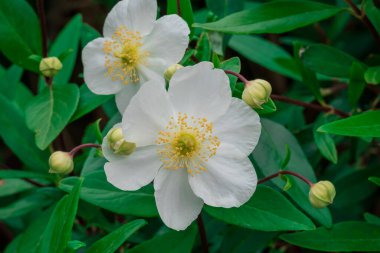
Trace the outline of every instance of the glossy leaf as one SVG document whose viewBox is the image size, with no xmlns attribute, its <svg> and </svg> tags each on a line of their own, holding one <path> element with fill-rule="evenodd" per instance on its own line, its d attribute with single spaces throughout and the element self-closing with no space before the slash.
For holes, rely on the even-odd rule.
<svg viewBox="0 0 380 253">
<path fill-rule="evenodd" d="M 11 0 L 13 1 L 2 0 L 0 3 L 0 51 L 12 62 L 34 72 L 38 72 L 38 63 L 28 58 L 31 55 L 41 55 L 42 48 L 41 43 L 41 35 L 39 19 L 33 9 L 26 0 Z"/>
<path fill-rule="evenodd" d="M 90 203 L 103 208 L 119 214 L 128 214 L 143 217 L 153 217 L 158 215 L 155 203 L 152 189 L 148 187 L 145 187 L 137 191 L 122 191 L 114 187 L 109 183 L 107 181 L 103 171 L 96 171 L 86 175 L 84 183 L 80 194 L 80 198 Z M 76 181 L 75 177 L 63 179 L 60 183 L 59 188 L 65 191 L 70 191 Z"/>
<path fill-rule="evenodd" d="M 370 84 L 376 84 L 374 85 L 380 84 L 380 66 L 376 66 L 378 67 L 371 67 L 366 70 L 364 76 L 366 82 Z"/>
<path fill-rule="evenodd" d="M 0 106 L 1 110 L 0 117 L 0 135 L 4 142 L 14 153 L 27 167 L 31 168 L 36 171 L 48 171 L 48 163 L 49 153 L 40 150 L 36 147 L 33 134 L 27 127 L 25 123 L 25 117 L 22 111 L 14 104 L 10 102 L 7 98 L 0 94 Z M 8 115 L 12 115 L 11 117 Z"/>
<path fill-rule="evenodd" d="M 210 30 L 228 33 L 241 34 L 245 34 L 254 33 L 258 34 L 263 33 L 283 33 L 324 20 L 339 13 L 342 9 L 337 7 L 316 2 L 295 0 L 285 0 L 281 1 L 276 1 L 262 4 L 252 9 L 232 14 L 216 22 L 203 24 L 194 24 L 195 27 L 199 27 Z"/>
<path fill-rule="evenodd" d="M 76 180 L 75 185 L 69 195 L 64 196 L 56 205 L 47 225 L 45 230 L 41 246 L 41 252 L 47 252 L 64 253 L 68 243 L 71 238 L 72 230 L 78 206 L 79 199 L 79 195 L 83 179 L 78 179 L 80 180 Z"/>
<path fill-rule="evenodd" d="M 147 224 L 146 221 L 142 220 L 133 220 L 123 225 L 119 228 L 106 236 L 95 242 L 86 252 L 89 253 L 113 253 L 134 233 L 142 227 Z"/>
<path fill-rule="evenodd" d="M 315 44 L 307 47 L 303 53 L 302 52 L 301 58 L 305 66 L 318 73 L 333 77 L 339 77 L 348 78 L 350 75 L 350 69 L 354 61 L 355 62 L 360 62 L 350 55 L 333 47 L 325 45 L 319 44 Z"/>
<path fill-rule="evenodd" d="M 348 94 L 349 103 L 350 103 L 352 107 L 355 107 L 361 96 L 363 92 L 366 85 L 364 78 L 365 68 L 363 65 L 357 62 L 353 62 L 353 63 L 350 70 L 350 76 Z"/>
<path fill-rule="evenodd" d="M 197 229 L 193 226 L 191 226 L 184 231 L 178 232 L 172 230 L 162 235 L 158 235 L 150 240 L 143 242 L 137 246 L 128 251 L 130 253 L 139 253 L 154 252 L 177 253 L 191 253 L 194 242 L 197 234 Z"/>
<path fill-rule="evenodd" d="M 68 123 L 75 111 L 79 100 L 79 89 L 74 85 L 61 85 L 47 88 L 32 100 L 29 105 L 26 112 L 26 122 L 29 128 L 36 133 L 35 138 L 37 146 L 43 150 L 55 139 Z"/>
<path fill-rule="evenodd" d="M 303 230 L 310 230 L 315 228 L 315 227 L 311 220 L 295 207 L 280 193 L 267 186 L 258 186 L 252 198 L 245 204 L 238 208 L 218 208 L 206 206 L 205 210 L 212 216 L 230 224 L 232 224 L 256 230 L 269 231 Z"/>
<path fill-rule="evenodd" d="M 312 231 L 307 231 L 282 235 L 280 238 L 285 241 L 294 245 L 310 249 L 332 252 L 341 252 L 364 251 L 380 251 L 380 226 L 370 224 L 363 222 L 353 221 L 351 222 L 345 222 L 336 224 L 330 229 L 322 228 Z"/>
<path fill-rule="evenodd" d="M 335 143 L 333 139 L 329 134 L 325 133 L 321 133 L 317 131 L 317 129 L 320 125 L 324 124 L 329 121 L 329 116 L 325 115 L 321 115 L 319 119 L 314 123 L 313 132 L 313 136 L 317 147 L 323 156 L 328 160 L 336 164 L 338 161 L 338 154 L 336 148 Z M 332 117 L 335 118 L 337 117 Z"/>
<path fill-rule="evenodd" d="M 360 137 L 380 137 L 380 111 L 367 111 L 348 118 L 343 119 L 332 122 L 324 125 L 318 128 L 318 131 L 323 132 L 340 135 Z"/>
</svg>

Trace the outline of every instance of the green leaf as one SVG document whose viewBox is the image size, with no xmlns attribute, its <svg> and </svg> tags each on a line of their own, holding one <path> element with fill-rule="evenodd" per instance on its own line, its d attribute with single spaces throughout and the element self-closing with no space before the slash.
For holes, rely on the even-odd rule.
<svg viewBox="0 0 380 253">
<path fill-rule="evenodd" d="M 321 94 L 319 82 L 318 82 L 316 74 L 305 66 L 304 65 L 300 58 L 300 54 L 304 49 L 303 50 L 303 46 L 300 42 L 297 42 L 293 43 L 293 52 L 295 64 L 296 64 L 301 74 L 303 83 L 307 86 L 314 96 L 319 102 L 323 102 L 324 100 Z"/>
<path fill-rule="evenodd" d="M 76 240 L 71 240 L 73 241 L 69 241 L 67 244 L 68 249 L 70 250 L 74 250 L 74 251 L 86 246 L 87 245 L 83 242 Z"/>
<path fill-rule="evenodd" d="M 349 102 L 352 107 L 356 107 L 357 103 L 359 100 L 363 92 L 366 85 L 364 78 L 364 74 L 366 69 L 363 65 L 357 62 L 353 62 L 353 63 L 350 69 L 350 77 L 348 89 L 348 98 Z"/>
<path fill-rule="evenodd" d="M 202 33 L 199 38 L 197 42 L 197 44 L 195 48 L 196 50 L 195 57 L 200 61 L 209 61 L 211 58 L 211 47 L 208 33 Z"/>
<path fill-rule="evenodd" d="M 380 186 L 380 178 L 378 177 L 369 177 L 369 179 L 368 180 L 374 183 L 378 186 Z"/>
<path fill-rule="evenodd" d="M 370 213 L 365 213 L 364 216 L 365 220 L 369 223 L 375 225 L 380 226 L 380 217 L 377 216 Z"/>
<path fill-rule="evenodd" d="M 69 50 L 72 52 L 62 61 L 63 67 L 54 78 L 54 83 L 61 84 L 65 84 L 69 82 L 71 75 L 73 71 L 77 56 L 80 36 L 81 32 L 82 24 L 82 17 L 78 14 L 72 18 L 72 19 L 63 29 L 58 35 L 54 42 L 49 50 L 49 56 L 55 56 L 57 57 L 65 53 Z"/>
<path fill-rule="evenodd" d="M 354 61 L 355 62 L 360 62 L 350 55 L 340 50 L 330 46 L 319 44 L 315 44 L 307 47 L 301 55 L 301 59 L 306 67 L 318 73 L 333 77 L 339 77 L 348 78 L 350 75 L 350 69 Z"/>
<path fill-rule="evenodd" d="M 287 51 L 275 44 L 259 37 L 250 36 L 244 35 L 234 35 L 229 42 L 229 46 L 243 56 L 249 60 L 258 64 L 268 69 L 286 76 L 297 80 L 301 80 L 300 74 L 291 56 Z"/>
<path fill-rule="evenodd" d="M 172 0 L 168 0 L 167 3 L 167 14 L 176 14 L 183 18 L 185 20 L 189 27 L 191 32 L 190 37 L 191 38 L 193 33 L 193 29 L 192 26 L 194 22 L 193 10 L 192 9 L 191 0 L 180 0 L 182 1 Z M 177 3 L 179 2 L 180 4 L 179 8 L 178 9 Z M 180 13 L 178 12 L 180 9 Z"/>
<path fill-rule="evenodd" d="M 322 114 L 315 122 L 313 128 L 313 135 L 315 143 L 317 147 L 323 156 L 328 160 L 335 164 L 338 162 L 338 156 L 334 140 L 333 139 L 329 134 L 323 133 L 318 132 L 317 129 L 318 127 L 327 122 L 329 122 L 329 118 L 332 118 L 328 115 L 324 115 Z M 335 119 L 337 117 L 331 116 Z"/>
<path fill-rule="evenodd" d="M 88 89 L 87 85 L 82 85 L 80 88 L 80 97 L 77 109 L 76 110 L 70 121 L 74 121 L 89 113 L 106 102 L 114 96 L 108 95 L 99 95 L 95 94 Z"/>
<path fill-rule="evenodd" d="M 256 190 L 256 191 L 250 200 L 239 208 L 218 208 L 206 206 L 205 210 L 212 216 L 230 224 L 256 230 L 269 231 L 303 230 L 308 230 L 315 229 L 315 227 L 311 220 L 295 207 L 280 193 L 267 186 L 259 185 Z"/>
<path fill-rule="evenodd" d="M 43 152 L 36 147 L 33 134 L 27 127 L 25 123 L 25 118 L 21 110 L 18 108 L 5 97 L 0 93 L 0 106 L 1 110 L 0 117 L 0 135 L 6 145 L 11 148 L 14 153 L 27 167 L 32 168 L 37 171 L 48 171 L 48 164 L 49 152 Z"/>
<path fill-rule="evenodd" d="M 33 185 L 23 180 L 17 179 L 7 179 L 3 180 L 0 180 L 0 197 L 16 194 L 23 191 L 29 190 L 35 188 Z"/>
<path fill-rule="evenodd" d="M 95 39 L 101 37 L 101 35 L 96 29 L 91 26 L 87 24 L 83 24 L 82 26 L 81 33 L 81 45 L 83 49 L 86 45 L 86 44 Z"/>
<path fill-rule="evenodd" d="M 378 34 L 379 33 L 380 35 L 380 12 L 379 7 L 376 7 L 374 0 L 364 0 L 362 4 L 362 7 L 363 5 L 365 15 L 366 15 L 374 26 Z"/>
<path fill-rule="evenodd" d="M 113 253 L 134 233 L 142 227 L 148 223 L 144 220 L 139 219 L 141 220 L 136 220 L 129 222 L 106 236 L 102 238 L 93 244 L 86 252 L 89 253 Z"/>
<path fill-rule="evenodd" d="M 194 24 L 194 27 L 198 27 L 210 30 L 228 33 L 239 34 L 248 34 L 253 33 L 257 34 L 266 33 L 283 33 L 324 20 L 339 13 L 342 9 L 337 7 L 316 2 L 296 0 L 281 0 L 262 4 L 255 7 L 253 9 L 235 13 L 215 22 L 203 24 Z"/>
<path fill-rule="evenodd" d="M 7 69 L 1 76 L 0 74 L 0 90 L 2 94 L 10 100 L 14 98 L 17 91 L 17 89 L 20 84 L 20 80 L 24 70 L 16 65 L 13 65 Z"/>
<path fill-rule="evenodd" d="M 43 151 L 59 134 L 69 122 L 76 109 L 79 98 L 79 90 L 77 86 L 73 85 L 59 85 L 61 86 L 48 87 L 31 101 L 26 111 L 26 122 L 29 128 L 36 133 L 35 138 L 37 146 Z"/>
<path fill-rule="evenodd" d="M 344 222 L 336 224 L 330 229 L 322 228 L 312 231 L 307 231 L 289 234 L 285 234 L 279 237 L 283 240 L 294 245 L 310 249 L 332 252 L 341 252 L 364 251 L 380 251 L 380 226 L 370 224 L 363 222 L 351 221 L 353 222 Z"/>
<path fill-rule="evenodd" d="M 380 84 L 380 66 L 376 66 L 378 67 L 371 67 L 366 70 L 364 76 L 366 82 L 370 84 L 376 84 L 374 85 Z"/>
<path fill-rule="evenodd" d="M 191 226 L 184 231 L 179 232 L 175 231 L 170 231 L 162 235 L 159 235 L 150 240 L 145 241 L 128 251 L 128 253 L 141 253 L 154 252 L 177 253 L 191 253 L 197 233 L 195 226 Z"/>
<path fill-rule="evenodd" d="M 94 171 L 96 172 L 88 173 L 85 177 L 85 181 L 81 191 L 80 198 L 90 203 L 103 208 L 119 214 L 128 214 L 143 217 L 153 217 L 158 216 L 152 189 L 148 187 L 145 187 L 137 191 L 122 191 L 112 186 L 107 180 L 103 171 Z M 60 181 L 59 188 L 65 191 L 70 191 L 76 180 L 75 176 L 70 178 L 66 178 Z"/>
<path fill-rule="evenodd" d="M 231 58 L 220 63 L 220 64 L 219 68 L 225 70 L 229 70 L 234 72 L 239 73 L 241 69 L 241 63 L 239 58 L 237 57 L 233 57 Z M 230 82 L 230 86 L 233 92 L 234 92 L 237 80 L 238 80 L 236 76 L 235 75 L 227 74 L 227 75 L 229 78 Z"/>
<path fill-rule="evenodd" d="M 274 102 L 270 97 L 268 101 L 269 102 L 262 104 L 262 108 L 264 109 L 255 109 L 256 112 L 260 115 L 262 115 L 272 113 L 277 111 L 277 108 Z"/>
<path fill-rule="evenodd" d="M 2 0 L 0 3 L 0 49 L 9 60 L 16 64 L 34 72 L 38 72 L 39 65 L 28 57 L 34 54 L 41 55 L 42 50 L 41 41 L 41 35 L 39 19 L 27 1 L 23 0 L 11 0 L 13 1 Z"/>
<path fill-rule="evenodd" d="M 244 7 L 244 0 L 226 0 L 222 1 L 218 0 L 206 0 L 206 4 L 207 6 L 218 18 L 222 18 L 232 13 L 234 13 L 243 9 Z"/>
<path fill-rule="evenodd" d="M 281 125 L 267 119 L 261 118 L 262 128 L 259 142 L 251 156 L 254 162 L 255 168 L 257 170 L 264 176 L 268 176 L 278 172 L 280 170 L 283 159 L 288 151 L 284 148 L 288 145 L 291 152 L 291 156 L 287 165 L 284 169 L 296 172 L 304 176 L 310 180 L 316 183 L 316 177 L 313 170 L 297 140 L 288 130 Z M 305 182 L 293 178 L 289 178 L 292 182 L 292 186 L 285 194 L 292 199 L 293 199 L 298 206 L 316 221 L 327 227 L 331 226 L 332 222 L 331 214 L 327 208 L 319 209 L 312 207 L 308 199 L 309 187 Z M 271 180 L 280 189 L 284 187 L 284 181 L 279 178 L 276 178 Z"/>
<path fill-rule="evenodd" d="M 333 134 L 348 136 L 361 137 L 380 137 L 380 111 L 376 110 L 377 111 L 369 111 L 361 113 L 351 117 L 335 121 L 324 125 L 318 128 L 318 131 Z"/>
<path fill-rule="evenodd" d="M 3 179 L 21 178 L 25 178 L 42 179 L 52 180 L 54 179 L 54 175 L 46 173 L 40 173 L 27 171 L 15 170 L 0 170 L 0 178 Z"/>
<path fill-rule="evenodd" d="M 75 184 L 72 190 L 69 195 L 64 196 L 56 205 L 48 223 L 47 223 L 42 242 L 41 247 L 41 252 L 45 252 L 64 253 L 68 243 L 71 238 L 72 230 L 78 206 L 80 189 L 83 182 L 82 178 L 78 179 L 80 180 L 76 180 Z"/>
</svg>

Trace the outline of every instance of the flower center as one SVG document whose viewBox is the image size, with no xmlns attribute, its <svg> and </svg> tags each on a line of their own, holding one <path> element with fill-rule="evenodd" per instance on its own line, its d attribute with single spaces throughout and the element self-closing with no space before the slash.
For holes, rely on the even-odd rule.
<svg viewBox="0 0 380 253">
<path fill-rule="evenodd" d="M 174 170 L 185 168 L 189 174 L 193 175 L 202 171 L 206 171 L 205 164 L 211 157 L 215 155 L 220 144 L 219 139 L 213 133 L 213 128 L 212 123 L 205 118 L 190 117 L 185 113 L 178 113 L 176 117 L 172 117 L 165 129 L 159 132 L 156 142 L 158 146 L 158 153 L 165 169 Z"/>
<path fill-rule="evenodd" d="M 138 83 L 140 79 L 137 68 L 139 64 L 145 64 L 146 57 L 150 54 L 145 51 L 141 51 L 141 47 L 142 45 L 141 41 L 142 37 L 138 32 L 129 31 L 125 26 L 121 26 L 117 28 L 112 37 L 112 40 L 105 41 L 103 46 L 103 50 L 106 54 L 105 59 L 105 66 L 107 70 L 106 76 L 110 77 L 112 81 L 121 81 L 125 84 L 129 84 L 129 82 Z"/>
</svg>

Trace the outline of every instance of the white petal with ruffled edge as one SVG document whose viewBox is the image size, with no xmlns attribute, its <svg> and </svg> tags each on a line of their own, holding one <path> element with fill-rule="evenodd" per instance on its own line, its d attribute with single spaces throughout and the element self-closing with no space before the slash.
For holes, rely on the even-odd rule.
<svg viewBox="0 0 380 253">
<path fill-rule="evenodd" d="M 197 196 L 203 199 L 204 203 L 211 206 L 228 208 L 233 207 L 239 207 L 250 199 L 256 189 L 257 181 L 257 177 L 253 165 L 247 157 L 231 145 L 221 143 L 223 144 L 217 149 L 217 154 L 208 161 L 205 165 L 206 171 L 199 173 L 200 174 L 189 175 L 189 182 L 192 189 Z"/>
<path fill-rule="evenodd" d="M 170 82 L 168 92 L 174 108 L 179 112 L 186 113 L 191 116 L 200 117 L 205 117 L 209 121 L 215 120 L 226 112 L 231 102 L 231 92 L 228 78 L 224 71 L 219 69 L 213 69 L 213 64 L 209 62 L 202 62 L 193 66 L 180 69 L 174 74 Z"/>
<path fill-rule="evenodd" d="M 122 115 L 124 113 L 132 98 L 138 91 L 140 89 L 140 85 L 131 83 L 127 85 L 120 91 L 120 92 L 115 95 L 116 104 L 119 111 Z"/>
<path fill-rule="evenodd" d="M 131 155 L 127 156 L 119 156 L 122 158 L 115 161 L 107 162 L 104 167 L 108 183 L 109 182 L 116 187 L 122 190 L 137 190 L 153 181 L 162 163 L 157 155 L 156 148 L 153 144 L 153 146 L 138 147 Z"/>
<path fill-rule="evenodd" d="M 159 131 L 165 128 L 170 118 L 173 114 L 173 109 L 163 83 L 165 81 L 161 80 L 153 80 L 146 83 L 141 87 L 139 91 L 132 99 L 123 116 L 122 125 L 124 136 L 127 141 L 136 143 L 138 146 L 142 146 L 155 144 Z"/>
<path fill-rule="evenodd" d="M 156 204 L 161 218 L 166 225 L 171 228 L 177 230 L 184 230 L 197 218 L 201 211 L 203 206 L 203 201 L 194 194 L 190 187 L 187 177 L 186 169 L 180 169 L 173 171 L 164 169 L 160 169 L 154 181 L 155 194 Z"/>
<path fill-rule="evenodd" d="M 149 33 L 152 29 L 157 15 L 157 4 L 156 0 L 122 0 L 115 5 L 107 16 L 105 22 L 103 29 L 103 35 L 106 37 L 111 37 L 117 28 L 121 26 L 125 26 L 128 30 L 133 31 L 138 31 L 141 35 L 145 35 Z"/>
<path fill-rule="evenodd" d="M 218 137 L 220 141 L 234 145 L 238 149 L 247 156 L 251 153 L 256 146 L 259 140 L 261 132 L 261 126 L 260 119 L 257 113 L 245 103 L 241 99 L 233 98 L 230 106 L 226 113 L 214 122 L 214 134 Z"/>
<path fill-rule="evenodd" d="M 105 66 L 105 54 L 103 50 L 103 46 L 104 42 L 109 39 L 101 38 L 97 38 L 86 45 L 82 52 L 82 60 L 84 68 L 84 79 L 87 85 L 92 92 L 96 94 L 114 94 L 118 92 L 123 89 L 124 85 L 119 81 L 112 81 L 107 75 L 107 69 Z"/>
<path fill-rule="evenodd" d="M 165 60 L 168 65 L 167 67 L 172 64 L 178 63 L 182 58 L 188 46 L 189 42 L 189 36 L 190 31 L 186 22 L 182 18 L 177 15 L 166 15 L 155 21 L 153 29 L 150 34 L 143 38 L 143 43 L 142 50 L 145 50 L 149 52 L 149 57 L 154 59 L 156 58 Z"/>
</svg>

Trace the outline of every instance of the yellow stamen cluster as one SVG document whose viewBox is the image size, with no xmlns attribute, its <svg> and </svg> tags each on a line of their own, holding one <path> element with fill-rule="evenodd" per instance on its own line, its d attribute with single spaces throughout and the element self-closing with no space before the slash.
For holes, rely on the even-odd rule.
<svg viewBox="0 0 380 253">
<path fill-rule="evenodd" d="M 215 155 L 220 144 L 218 137 L 213 135 L 213 125 L 205 118 L 190 117 L 185 113 L 178 113 L 177 117 L 171 117 L 171 118 L 165 130 L 159 132 L 156 144 L 159 145 L 158 153 L 165 169 L 173 170 L 182 169 L 186 169 L 188 173 L 192 175 L 206 171 L 204 165 L 211 157 Z"/>
<path fill-rule="evenodd" d="M 141 40 L 142 38 L 139 32 L 129 31 L 125 26 L 121 26 L 117 28 L 112 37 L 112 40 L 108 40 L 104 42 L 103 46 L 103 50 L 106 54 L 105 59 L 105 66 L 107 70 L 106 76 L 110 77 L 112 81 L 121 81 L 127 85 L 130 81 L 133 83 L 138 83 L 140 79 L 137 69 L 138 64 L 144 64 L 144 62 L 149 53 L 145 51 L 142 52 L 140 49 L 142 45 Z"/>
</svg>

